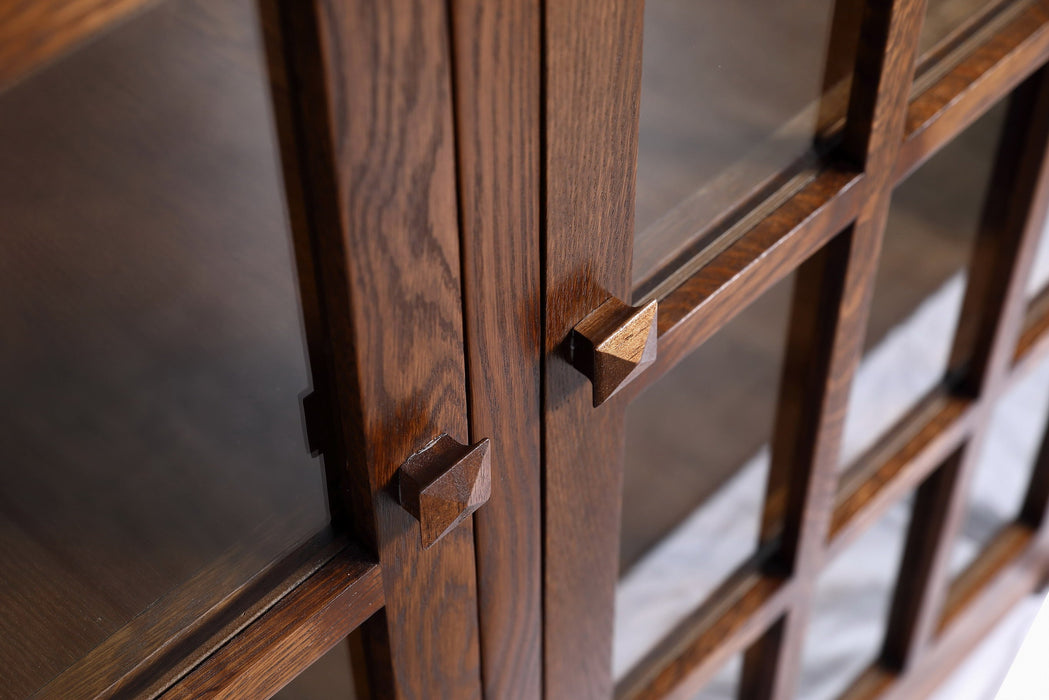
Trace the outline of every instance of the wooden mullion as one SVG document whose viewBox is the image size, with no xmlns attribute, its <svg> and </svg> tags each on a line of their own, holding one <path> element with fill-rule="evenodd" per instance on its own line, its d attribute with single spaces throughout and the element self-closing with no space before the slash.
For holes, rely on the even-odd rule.
<svg viewBox="0 0 1049 700">
<path fill-rule="evenodd" d="M 994 393 L 1011 367 L 1012 356 L 1022 329 L 1026 307 L 1025 286 L 1045 219 L 1049 186 L 1045 153 L 1049 145 L 1049 70 L 1043 68 L 1025 81 L 1011 97 L 991 178 L 991 190 L 987 196 L 969 267 L 967 287 L 948 369 L 960 393 L 970 396 L 986 396 Z"/>
<path fill-rule="evenodd" d="M 742 681 L 742 697 L 786 699 L 793 696 L 814 585 L 823 559 L 836 490 L 841 434 L 852 378 L 860 357 L 893 181 L 892 173 L 903 130 L 906 106 L 911 86 L 918 38 L 925 7 L 925 0 L 896 0 L 892 2 L 868 2 L 865 9 L 842 148 L 843 155 L 864 168 L 867 194 L 854 224 L 801 266 L 795 285 L 791 321 L 776 418 L 766 502 L 771 504 L 782 489 L 787 495 L 781 524 L 765 513 L 762 540 L 780 539 L 779 565 L 795 578 L 799 589 L 793 609 L 746 653 Z"/>
<path fill-rule="evenodd" d="M 465 317 L 467 344 L 471 442 L 491 436 L 492 495 L 487 505 L 475 514 L 482 677 L 486 698 L 535 698 L 541 697 L 542 569 L 540 408 L 542 317 L 539 250 L 540 0 L 451 0 L 450 5 L 452 23 Z"/>
<path fill-rule="evenodd" d="M 1030 265 L 1044 224 L 1049 185 L 1047 150 L 1049 146 L 1049 70 L 1042 69 L 1022 84 L 1011 99 L 987 199 L 969 268 L 968 284 L 950 362 L 949 375 L 960 395 L 979 398 L 979 413 L 971 439 L 921 486 L 917 492 L 882 652 L 882 663 L 893 668 L 905 668 L 918 662 L 931 644 L 946 596 L 949 558 L 961 522 L 971 473 L 978 460 L 993 404 L 1005 383 L 1022 326 L 1026 305 L 1024 291 Z"/>
<path fill-rule="evenodd" d="M 832 557 L 839 553 L 890 507 L 919 484 L 948 454 L 956 452 L 967 438 L 977 419 L 976 402 L 969 398 L 950 395 L 945 387 L 938 387 L 892 429 L 884 444 L 872 448 L 843 479 L 838 493 L 827 556 Z M 744 566 L 700 608 L 685 620 L 617 686 L 616 698 L 660 698 L 672 689 L 687 693 L 711 678 L 731 652 L 743 648 L 752 637 L 753 624 L 765 626 L 782 615 L 792 595 L 792 582 L 759 575 L 758 558 Z M 873 666 L 848 694 L 848 698 L 873 697 L 896 683 L 896 674 L 886 666 Z M 951 584 L 948 621 L 955 618 L 966 600 L 984 579 L 967 573 Z M 1046 498 L 1044 481 L 1031 487 L 1021 521 L 1030 531 L 1041 519 L 1039 511 Z M 994 544 L 986 554 L 980 555 L 977 571 L 989 571 L 990 561 L 1000 560 L 1002 545 Z M 1029 340 L 1032 347 L 1046 346 L 1040 339 L 1049 339 L 1048 332 Z M 1045 465 L 1047 448 L 1043 445 L 1037 464 Z M 1015 371 L 1007 377 L 1010 383 L 1022 379 Z M 1045 466 L 1038 466 L 1035 471 L 1044 479 Z M 1009 551 L 1017 550 L 1012 538 L 1007 543 Z M 1024 354 L 1026 364 L 1034 360 Z"/>
<path fill-rule="evenodd" d="M 364 627 L 376 697 L 481 696 L 473 522 L 469 518 L 428 549 L 422 547 L 418 522 L 397 502 L 396 472 L 405 460 L 444 432 L 465 443 L 468 436 L 451 75 L 451 53 L 447 9 L 443 4 L 365 0 L 262 0 L 286 183 L 297 256 L 306 256 L 316 279 L 324 336 L 310 354 L 315 376 L 322 376 L 335 430 L 324 450 L 334 517 L 377 555 L 382 571 L 384 614 Z"/>
</svg>

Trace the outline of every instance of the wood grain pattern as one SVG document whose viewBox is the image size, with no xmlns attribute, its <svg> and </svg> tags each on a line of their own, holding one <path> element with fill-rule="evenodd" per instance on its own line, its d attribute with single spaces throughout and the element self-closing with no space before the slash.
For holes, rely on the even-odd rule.
<svg viewBox="0 0 1049 700">
<path fill-rule="evenodd" d="M 545 278 L 544 513 L 544 692 L 550 698 L 607 698 L 612 692 L 611 650 L 614 591 L 617 580 L 623 456 L 623 404 L 618 398 L 594 409 L 588 380 L 568 363 L 564 344 L 574 326 L 611 295 L 623 299 L 629 296 L 640 87 L 642 2 L 608 3 L 594 0 L 547 3 L 545 10 L 545 193 Z"/>
<path fill-rule="evenodd" d="M 541 3 L 537 0 L 454 0 L 451 5 L 462 252 L 471 440 L 492 437 L 493 480 L 491 501 L 475 515 L 482 675 L 485 697 L 538 699 L 541 695 L 542 549 L 540 414 L 542 322 L 540 239 L 540 81 Z"/>
<path fill-rule="evenodd" d="M 222 634 L 240 632 L 170 691 L 187 696 L 208 689 L 239 695 L 269 695 L 386 599 L 390 611 L 370 619 L 376 686 L 409 697 L 435 691 L 458 697 L 479 695 L 478 646 L 483 649 L 485 693 L 537 697 L 601 697 L 610 691 L 611 592 L 615 581 L 623 405 L 777 281 L 801 265 L 790 365 L 797 379 L 786 379 L 779 454 L 789 454 L 796 487 L 770 490 L 766 550 L 784 543 L 776 568 L 797 573 L 795 581 L 768 574 L 761 559 L 749 563 L 615 691 L 624 698 L 694 690 L 731 655 L 767 632 L 766 646 L 785 667 L 748 691 L 783 696 L 795 661 L 776 651 L 797 645 L 812 580 L 821 563 L 952 452 L 983 417 L 971 396 L 933 395 L 864 458 L 836 492 L 826 478 L 871 282 L 866 258 L 875 259 L 886 188 L 950 139 L 1047 57 L 1046 4 L 1037 1 L 912 104 L 901 158 L 891 162 L 904 79 L 889 79 L 884 94 L 854 99 L 844 153 L 854 165 L 831 163 L 740 240 L 661 298 L 660 343 L 671 351 L 650 370 L 653 373 L 598 410 L 589 406 L 588 385 L 565 361 L 562 342 L 570 329 L 611 292 L 627 299 L 636 150 L 640 1 L 612 8 L 595 0 L 548 4 L 544 28 L 548 101 L 541 116 L 538 3 L 456 0 L 447 8 L 400 0 L 390 8 L 371 2 L 267 0 L 272 65 L 315 385 L 339 408 L 338 440 L 325 451 L 338 524 L 371 545 L 388 574 L 383 580 L 359 554 L 327 564 L 266 612 L 238 618 Z M 477 515 L 477 582 L 469 521 L 426 554 L 415 548 L 413 522 L 393 502 L 392 475 L 402 460 L 440 432 L 450 430 L 459 440 L 493 436 L 507 470 L 497 460 L 494 504 Z M 919 670 L 902 677 L 876 666 L 865 686 L 903 696 L 925 686 L 972 642 L 1004 604 L 1029 589 L 1045 570 L 1031 522 L 1007 531 L 947 595 L 943 644 L 931 646 Z M 862 95 L 882 92 L 884 71 L 901 74 L 901 55 L 867 50 Z M 539 453 L 540 344 L 548 373 L 543 381 L 547 459 L 545 534 L 540 531 Z M 1002 306 L 988 289 L 1007 289 L 1023 274 L 991 263 L 980 303 Z M 1029 325 L 1021 343 L 1022 365 L 1049 349 L 1039 315 Z M 978 332 L 966 357 L 1012 357 L 1012 345 L 996 332 L 982 349 Z M 540 586 L 545 585 L 545 680 L 540 680 Z M 87 34 L 81 17 L 55 40 L 70 43 Z M 539 120 L 544 119 L 546 181 L 540 193 Z M 540 196 L 545 207 L 545 247 L 540 257 Z M 539 545 L 547 547 L 545 579 L 539 580 Z M 480 646 L 477 632 L 474 585 L 481 596 Z M 1019 311 L 995 321 L 1019 327 Z M 358 604 L 344 586 L 367 592 Z M 540 266 L 546 271 L 540 310 Z"/>
<path fill-rule="evenodd" d="M 394 477 L 401 462 L 445 431 L 462 443 L 468 438 L 448 19 L 445 7 L 425 2 L 361 2 L 278 3 L 268 12 L 270 48 L 285 67 L 286 87 L 275 85 L 281 129 L 292 133 L 289 155 L 301 182 L 290 189 L 292 220 L 311 243 L 328 331 L 328 371 L 334 380 L 342 449 L 335 462 L 349 471 L 345 497 L 348 524 L 376 550 L 383 572 L 385 630 L 368 625 L 374 662 L 388 646 L 389 658 L 373 677 L 392 684 L 375 692 L 398 697 L 423 697 L 432 693 L 464 698 L 480 696 L 475 563 L 472 520 L 466 520 L 430 549 L 422 549 L 412 516 L 397 503 Z"/>
<path fill-rule="evenodd" d="M 383 606 L 382 585 L 379 567 L 363 558 L 359 550 L 348 548 L 343 550 L 278 602 L 262 616 L 200 664 L 161 697 L 166 698 L 269 698 Z"/>
<path fill-rule="evenodd" d="M 0 93 L 31 72 L 137 12 L 155 0 L 9 0 L 0 7 Z"/>
</svg>

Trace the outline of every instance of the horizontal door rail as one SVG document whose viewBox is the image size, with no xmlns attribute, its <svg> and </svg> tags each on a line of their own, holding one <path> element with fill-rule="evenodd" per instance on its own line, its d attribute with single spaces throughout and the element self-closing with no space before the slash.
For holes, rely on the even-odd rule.
<svg viewBox="0 0 1049 700">
<path fill-rule="evenodd" d="M 367 559 L 354 547 L 345 547 L 317 571 L 297 586 L 238 634 L 205 659 L 163 694 L 162 698 L 265 698 L 271 696 L 311 665 L 383 606 L 383 589 L 379 565 Z"/>
<path fill-rule="evenodd" d="M 899 183 L 1011 91 L 1049 57 L 1049 3 L 1040 0 L 1023 9 L 944 75 L 923 91 L 909 104 L 905 125 L 905 138 L 898 155 L 894 176 Z"/>
<path fill-rule="evenodd" d="M 864 176 L 846 165 L 832 162 L 781 206 L 674 288 L 659 295 L 659 358 L 623 391 L 628 401 L 652 385 L 777 282 L 785 278 L 854 219 L 865 196 Z M 1049 0 L 1039 0 L 1031 4 L 975 48 L 952 69 L 915 98 L 909 105 L 904 138 L 894 172 L 897 183 L 947 144 L 1049 58 Z"/>
</svg>

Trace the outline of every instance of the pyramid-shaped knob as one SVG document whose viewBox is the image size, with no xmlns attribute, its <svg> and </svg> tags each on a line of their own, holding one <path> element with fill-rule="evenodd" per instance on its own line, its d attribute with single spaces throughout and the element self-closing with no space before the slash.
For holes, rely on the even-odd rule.
<svg viewBox="0 0 1049 700">
<path fill-rule="evenodd" d="M 657 344 L 657 300 L 634 308 L 611 297 L 574 327 L 571 342 L 571 363 L 590 379 L 593 389 L 593 403 L 595 407 L 603 403 L 655 361 Z"/>
<path fill-rule="evenodd" d="M 474 512 L 489 499 L 491 492 L 491 475 L 488 438 L 471 445 L 463 445 L 445 433 L 425 448 L 409 457 L 399 470 L 398 488 L 400 504 L 419 521 L 421 538 L 424 549 L 430 547 Z"/>
</svg>

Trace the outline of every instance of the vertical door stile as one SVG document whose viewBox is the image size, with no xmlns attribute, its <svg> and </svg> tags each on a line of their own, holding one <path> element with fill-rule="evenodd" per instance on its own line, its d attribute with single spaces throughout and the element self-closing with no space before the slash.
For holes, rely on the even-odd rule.
<svg viewBox="0 0 1049 700">
<path fill-rule="evenodd" d="M 323 319 L 323 343 L 310 342 L 316 389 L 331 392 L 326 398 L 334 417 L 334 436 L 324 448 L 334 517 L 375 552 L 381 565 L 385 610 L 365 626 L 365 649 L 372 695 L 385 698 L 472 697 L 481 696 L 473 519 L 467 518 L 427 549 L 420 541 L 420 524 L 398 502 L 398 468 L 445 432 L 460 443 L 468 442 L 467 409 L 456 183 L 450 31 L 446 6 L 410 0 L 316 0 L 262 0 L 289 204 L 298 257 L 307 256 L 316 278 Z"/>
<path fill-rule="evenodd" d="M 613 692 L 612 647 L 615 586 L 617 581 L 624 436 L 624 400 L 615 397 L 595 409 L 589 381 L 565 359 L 565 342 L 574 326 L 611 296 L 629 300 L 632 249 L 639 106 L 643 1 L 609 2 L 602 0 L 547 1 L 544 19 L 545 192 L 545 268 L 544 525 L 544 685 L 547 698 L 609 698 Z"/>
<path fill-rule="evenodd" d="M 539 243 L 540 14 L 539 0 L 451 0 L 451 12 L 463 278 L 471 441 L 491 437 L 493 483 L 491 501 L 475 514 L 482 676 L 485 697 L 535 699 L 541 697 L 542 581 L 542 545 L 540 411 L 542 316 Z"/>
</svg>

